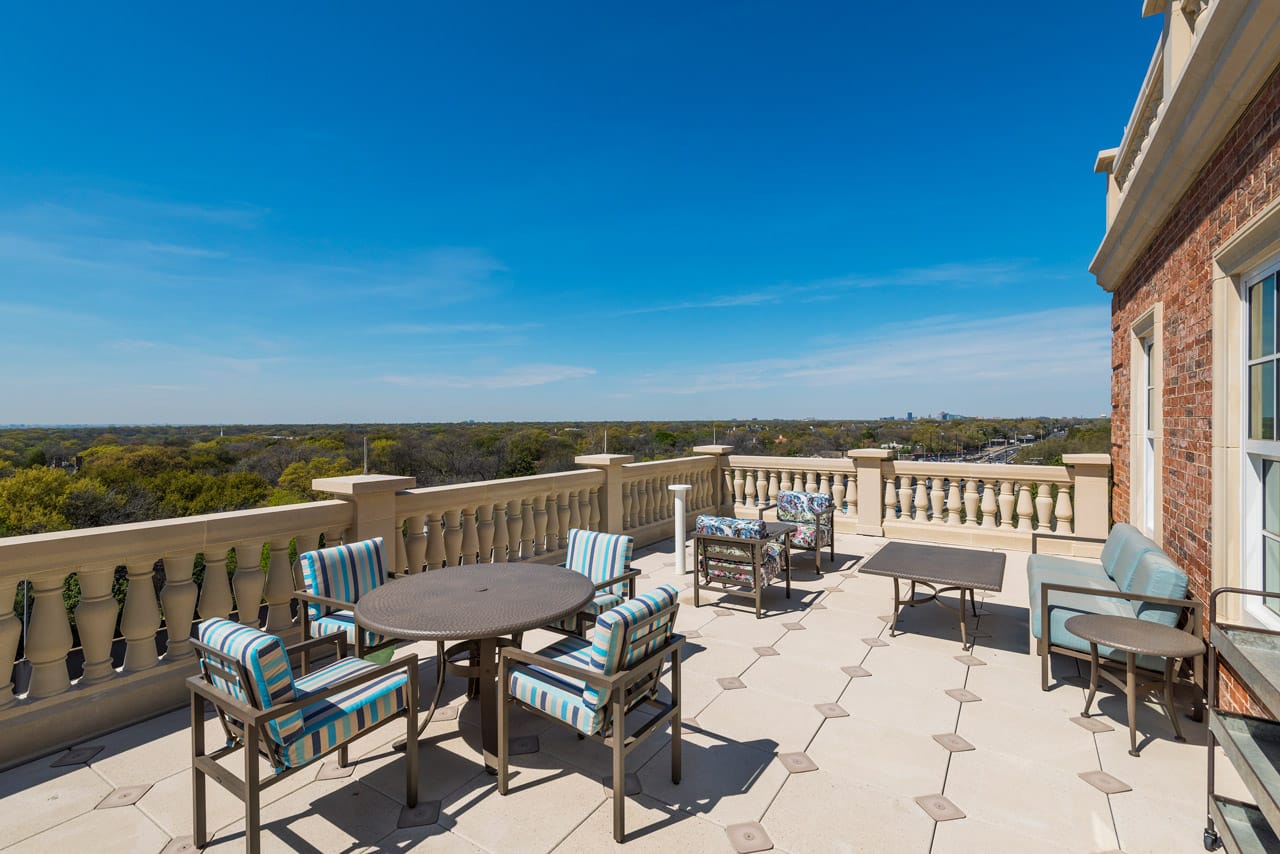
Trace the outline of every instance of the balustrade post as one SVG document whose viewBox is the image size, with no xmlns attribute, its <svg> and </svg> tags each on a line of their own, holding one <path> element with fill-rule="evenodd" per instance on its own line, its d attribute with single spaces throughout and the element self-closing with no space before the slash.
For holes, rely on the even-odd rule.
<svg viewBox="0 0 1280 854">
<path fill-rule="evenodd" d="M 532 513 L 534 528 L 534 556 L 540 556 L 546 552 L 547 518 L 546 495 L 538 495 L 531 498 Z"/>
<path fill-rule="evenodd" d="M 561 547 L 561 537 L 557 505 L 558 493 L 552 493 L 545 497 L 546 519 L 546 551 L 550 553 L 558 551 Z"/>
<path fill-rule="evenodd" d="M 1059 533 L 1068 534 L 1074 533 L 1073 526 L 1073 510 L 1070 486 L 1066 484 L 1059 484 L 1057 488 L 1056 503 L 1054 514 L 1056 523 L 1055 531 Z"/>
<path fill-rule="evenodd" d="M 883 522 L 890 519 L 887 503 L 891 496 L 885 490 L 886 481 L 882 474 L 882 467 L 891 466 L 892 451 L 877 449 L 848 450 L 847 455 L 853 462 L 857 474 L 853 484 L 856 491 L 856 503 L 851 501 L 851 510 L 856 509 L 857 515 L 856 533 L 873 536 L 884 536 Z"/>
<path fill-rule="evenodd" d="M 961 481 L 957 478 L 950 478 L 946 502 L 947 514 L 946 524 L 956 526 L 962 525 L 962 510 Z"/>
<path fill-rule="evenodd" d="M 186 552 L 163 556 L 165 583 L 160 595 L 167 632 L 166 662 L 186 658 L 194 654 L 189 640 L 199 591 L 193 580 L 194 554 Z M 105 582 L 103 614 L 112 624 L 106 633 L 108 637 L 114 628 L 115 603 L 110 594 L 111 579 L 114 575 L 114 566 L 103 574 Z M 287 565 L 288 546 L 286 541 L 285 550 L 284 612 L 287 624 L 291 622 L 289 604 L 293 589 L 291 568 Z M 85 677 L 92 682 L 85 638 L 84 622 L 77 607 L 77 625 L 80 629 L 82 645 L 86 647 Z M 85 574 L 81 571 L 82 608 L 84 604 Z M 108 666 L 110 660 L 108 638 Z"/>
<path fill-rule="evenodd" d="M 154 587 L 153 577 L 155 560 L 150 557 L 129 562 L 127 567 L 128 577 L 128 587 L 120 623 L 121 632 L 127 644 L 122 668 L 127 672 L 136 672 L 154 667 L 158 662 L 155 638 L 161 625 L 161 615 Z M 254 600 L 253 625 L 257 625 L 257 604 L 261 595 L 261 586 L 257 586 L 259 598 Z M 255 562 L 254 569 L 261 578 L 261 571 Z M 242 607 L 240 622 L 244 622 Z"/>
<path fill-rule="evenodd" d="M 1110 486 L 1111 460 L 1109 454 L 1067 454 L 1062 457 L 1074 489 L 1074 532 L 1077 536 L 1102 539 L 1108 535 L 1110 514 Z"/>
<path fill-rule="evenodd" d="M 979 526 L 979 508 L 980 500 L 978 479 L 973 476 L 965 480 L 964 493 L 964 509 L 965 513 L 964 526 Z"/>
<path fill-rule="evenodd" d="M 779 492 L 779 473 L 775 470 L 770 470 L 768 477 L 768 482 L 766 492 L 768 502 L 776 505 Z"/>
<path fill-rule="evenodd" d="M 81 592 L 80 601 L 75 610 L 76 623 L 84 656 L 82 680 L 85 684 L 103 681 L 114 676 L 114 664 L 112 658 L 112 642 L 118 614 L 118 607 L 112 593 L 116 565 L 113 561 L 90 569 L 82 567 L 77 573 Z M 192 594 L 191 602 L 193 606 L 195 586 L 191 584 Z"/>
<path fill-rule="evenodd" d="M 805 492 L 815 493 L 818 492 L 818 483 L 815 470 L 810 470 L 805 473 L 806 478 L 805 485 Z"/>
<path fill-rule="evenodd" d="M 846 490 L 846 482 L 844 473 L 837 473 L 833 478 L 831 490 L 832 500 L 835 510 L 841 515 L 846 515 L 845 504 L 847 495 L 856 495 L 856 492 L 850 494 Z M 854 517 L 857 514 L 846 514 Z"/>
<path fill-rule="evenodd" d="M 31 665 L 28 699 L 37 699 L 55 695 L 68 690 L 70 683 L 66 659 L 72 647 L 72 635 L 62 599 L 64 575 L 43 575 L 31 580 L 31 593 L 34 599 L 27 633 L 26 656 Z"/>
<path fill-rule="evenodd" d="M 918 522 L 928 522 L 930 518 L 929 515 L 929 498 L 927 490 L 926 477 L 921 476 L 916 478 L 914 498 L 915 511 L 914 520 Z"/>
<path fill-rule="evenodd" d="M 938 476 L 931 477 L 929 500 L 931 516 L 930 521 L 935 524 L 944 524 L 945 520 L 943 515 L 944 497 L 943 478 Z"/>
<path fill-rule="evenodd" d="M 266 580 L 261 568 L 262 541 L 251 541 L 236 545 L 236 562 L 237 568 L 231 579 L 239 621 L 242 625 L 258 628 L 260 607 Z M 130 578 L 132 583 L 132 566 Z M 126 598 L 126 609 L 129 602 Z"/>
<path fill-rule="evenodd" d="M 464 565 L 475 565 L 480 550 L 476 524 L 476 507 L 466 507 L 461 510 L 461 555 L 460 562 Z"/>
<path fill-rule="evenodd" d="M 914 519 L 913 510 L 913 478 L 909 475 L 900 475 L 898 482 L 898 503 L 900 506 L 900 511 L 903 518 L 910 520 Z"/>
<path fill-rule="evenodd" d="M 558 493 L 557 500 L 558 538 L 559 548 L 567 548 L 568 533 L 571 519 L 570 506 L 571 500 L 576 505 L 569 492 L 565 490 Z"/>
<path fill-rule="evenodd" d="M 895 486 L 895 479 L 892 475 L 885 478 L 884 505 L 884 509 L 885 513 L 884 518 L 886 522 L 898 519 L 898 498 Z"/>
<path fill-rule="evenodd" d="M 426 563 L 429 570 L 442 568 L 446 562 L 446 548 L 444 536 L 444 514 L 439 511 L 426 514 L 424 528 L 427 536 Z"/>
<path fill-rule="evenodd" d="M 503 502 L 494 503 L 493 510 L 493 562 L 498 563 L 507 562 L 510 539 L 510 527 L 508 521 L 507 503 Z"/>
<path fill-rule="evenodd" d="M 1000 520 L 1000 529 L 1014 529 L 1014 519 L 1015 497 L 1013 493 L 1013 482 L 1008 480 L 1000 482 L 1000 492 L 997 500 L 999 508 Z"/>
<path fill-rule="evenodd" d="M 477 544 L 478 562 L 482 564 L 493 562 L 494 545 L 495 535 L 494 508 L 492 504 L 486 503 L 478 506 L 475 512 L 476 516 Z"/>
<path fill-rule="evenodd" d="M 292 628 L 293 622 L 291 603 L 294 590 L 292 564 L 289 558 L 291 536 L 283 534 L 274 537 L 268 541 L 269 554 L 267 575 L 265 581 L 265 597 L 267 608 L 265 631 L 279 635 Z M 403 557 L 403 537 L 397 536 L 396 541 L 400 546 L 400 552 Z M 165 596 L 169 587 L 167 583 L 161 595 L 162 602 L 166 602 Z M 166 603 L 165 609 L 166 621 L 170 612 Z M 172 627 L 170 633 L 170 644 L 172 649 Z M 168 576 L 168 562 L 166 561 L 166 576 Z"/>
<path fill-rule="evenodd" d="M 1024 482 L 1019 482 L 1017 500 L 1017 529 L 1021 531 L 1030 531 L 1033 526 L 1033 514 L 1035 509 L 1031 492 L 1031 484 Z"/>
<path fill-rule="evenodd" d="M 520 500 L 521 516 L 521 534 L 520 543 L 522 560 L 527 560 L 540 552 L 535 550 L 536 531 L 534 522 L 533 503 L 531 498 L 524 498 Z"/>
<path fill-rule="evenodd" d="M 981 500 L 981 510 L 982 514 L 981 527 L 986 528 L 996 528 L 998 511 L 997 488 L 993 481 L 985 481 L 983 485 Z"/>
<path fill-rule="evenodd" d="M 405 518 L 396 512 L 397 492 L 416 487 L 416 478 L 370 474 L 312 479 L 312 488 L 353 504 L 354 525 L 347 531 L 353 542 L 382 536 L 386 548 L 394 561 L 396 543 L 402 534 L 398 520 Z"/>
<path fill-rule="evenodd" d="M 749 469 L 743 479 L 742 506 L 750 511 L 754 511 L 758 503 L 756 500 L 756 480 Z M 736 480 L 735 482 L 735 491 L 736 489 Z"/>
<path fill-rule="evenodd" d="M 597 487 L 583 492 L 582 496 L 587 512 L 589 529 L 595 531 L 601 531 L 601 522 L 600 491 Z"/>
<path fill-rule="evenodd" d="M 198 610 L 201 621 L 214 618 L 228 618 L 234 606 L 226 568 L 227 546 L 219 544 L 206 547 L 203 553 L 204 573 L 198 600 Z"/>
<path fill-rule="evenodd" d="M 732 473 L 729 464 L 729 455 L 733 449 L 730 445 L 712 444 L 695 446 L 691 449 L 693 453 L 713 457 L 715 465 L 710 476 L 711 493 L 709 502 L 713 505 L 712 512 L 721 515 L 732 515 L 733 491 Z"/>
<path fill-rule="evenodd" d="M 22 631 L 22 624 L 11 607 L 0 607 L 0 709 L 15 701 L 14 688 L 12 675 Z M 20 580 L 16 578 L 2 578 L 0 582 L 0 602 L 10 603 L 14 601 Z"/>
<path fill-rule="evenodd" d="M 575 463 L 584 467 L 596 469 L 604 474 L 604 484 L 598 497 L 600 518 L 600 528 L 603 532 L 616 534 L 624 532 L 623 466 L 634 461 L 634 455 L 608 454 L 592 454 L 575 457 Z M 589 509 L 591 496 L 585 495 Z M 590 523 L 589 515 L 585 527 Z"/>
<path fill-rule="evenodd" d="M 406 524 L 407 529 L 406 546 L 406 571 L 411 574 L 421 572 L 424 568 L 426 563 L 427 543 L 427 536 L 425 531 L 426 519 L 425 515 L 412 515 L 407 517 Z"/>
<path fill-rule="evenodd" d="M 1036 521 L 1035 530 L 1040 531 L 1049 531 L 1052 527 L 1052 512 L 1053 508 L 1052 487 L 1050 483 L 1044 482 L 1038 485 L 1037 494 L 1035 499 L 1036 515 Z"/>
</svg>

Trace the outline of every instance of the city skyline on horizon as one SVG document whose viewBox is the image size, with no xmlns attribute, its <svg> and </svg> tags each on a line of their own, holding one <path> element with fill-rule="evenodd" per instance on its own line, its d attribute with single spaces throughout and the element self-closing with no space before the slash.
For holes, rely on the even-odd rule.
<svg viewBox="0 0 1280 854">
<path fill-rule="evenodd" d="M 1093 151 L 1117 143 L 1160 27 L 1127 7 L 1099 9 L 1088 21 L 1006 3 L 980 19 L 818 3 L 686 7 L 659 3 L 642 12 L 565 4 L 537 12 L 512 3 L 479 10 L 391 7 L 377 16 L 257 9 L 250 20 L 190 8 L 148 13 L 83 5 L 75 15 L 21 7 L 0 39 L 0 79 L 13 94 L 11 133 L 0 135 L 0 356 L 13 368 L 0 377 L 0 416 L 19 425 L 175 425 L 627 421 L 709 421 L 743 405 L 822 420 L 881 420 L 873 413 L 918 410 L 1001 413 L 1044 411 L 1105 418 L 1110 409 L 1110 302 L 1086 270 L 1103 228 L 1103 180 L 1091 172 Z M 903 62 L 903 38 L 865 39 L 866 32 L 910 35 L 913 61 Z"/>
</svg>

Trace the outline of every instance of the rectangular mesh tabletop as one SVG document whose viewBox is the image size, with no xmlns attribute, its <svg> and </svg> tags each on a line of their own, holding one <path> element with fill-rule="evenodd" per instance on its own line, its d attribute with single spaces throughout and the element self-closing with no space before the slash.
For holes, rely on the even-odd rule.
<svg viewBox="0 0 1280 854">
<path fill-rule="evenodd" d="M 943 586 L 953 586 L 998 592 L 1002 590 L 1006 556 L 1002 553 L 897 542 L 890 542 L 857 569 L 861 573 L 891 577 Z"/>
</svg>

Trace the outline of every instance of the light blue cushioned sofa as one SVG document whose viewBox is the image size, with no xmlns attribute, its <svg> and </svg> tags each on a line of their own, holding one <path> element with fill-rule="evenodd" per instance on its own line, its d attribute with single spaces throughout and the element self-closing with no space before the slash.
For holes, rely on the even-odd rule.
<svg viewBox="0 0 1280 854">
<path fill-rule="evenodd" d="M 1032 553 L 1027 564 L 1031 631 L 1041 658 L 1042 690 L 1048 690 L 1051 652 L 1089 659 L 1089 643 L 1067 631 L 1064 623 L 1076 614 L 1121 615 L 1173 627 L 1181 627 L 1200 638 L 1201 634 L 1201 602 L 1188 595 L 1188 577 L 1156 543 L 1131 524 L 1119 523 L 1111 530 L 1098 561 Z M 1137 656 L 1138 667 L 1160 673 L 1164 661 L 1151 656 Z M 1203 687 L 1203 658 L 1195 661 L 1195 683 Z M 1124 655 L 1102 646 L 1099 654 L 1123 662 Z"/>
</svg>

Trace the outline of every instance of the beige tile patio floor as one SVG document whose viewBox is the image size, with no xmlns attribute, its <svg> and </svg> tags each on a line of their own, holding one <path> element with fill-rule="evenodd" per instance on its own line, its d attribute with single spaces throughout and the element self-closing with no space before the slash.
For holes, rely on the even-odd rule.
<svg viewBox="0 0 1280 854">
<path fill-rule="evenodd" d="M 1037 657 L 1028 654 L 1025 553 L 1008 553 L 1004 592 L 980 600 L 974 663 L 964 664 L 954 613 L 930 604 L 906 610 L 896 638 L 888 630 L 892 581 L 856 573 L 857 562 L 884 546 L 885 540 L 841 535 L 835 569 L 816 579 L 810 553 L 796 554 L 793 598 L 771 589 L 768 616 L 756 621 L 745 599 L 706 598 L 697 610 L 688 589 L 677 625 L 690 633 L 684 670 L 684 781 L 670 783 L 668 737 L 656 736 L 630 758 L 641 792 L 627 799 L 628 852 L 732 851 L 726 827 L 758 821 L 777 850 L 795 852 L 1198 851 L 1204 822 L 1204 727 L 1183 719 L 1189 742 L 1178 745 L 1163 714 L 1151 704 L 1139 708 L 1142 757 L 1129 757 L 1123 697 L 1103 693 L 1100 719 L 1113 729 L 1094 734 L 1071 721 L 1082 709 L 1085 685 L 1075 661 L 1055 661 L 1056 689 L 1039 691 Z M 601 779 L 610 770 L 606 748 L 532 716 L 516 715 L 515 735 L 538 735 L 539 752 L 513 757 L 513 792 L 502 798 L 479 762 L 477 712 L 450 681 L 452 719 L 433 721 L 421 754 L 421 799 L 440 802 L 440 821 L 428 827 L 397 829 L 403 795 L 403 760 L 388 747 L 395 734 L 383 730 L 353 745 L 354 772 L 333 780 L 313 769 L 263 793 L 263 848 L 268 851 L 596 852 L 611 847 L 611 805 Z M 51 767 L 55 755 L 0 774 L 0 848 L 9 851 L 174 852 L 191 832 L 188 713 L 179 710 L 86 743 L 104 748 L 85 764 Z M 242 813 L 237 800 L 209 785 L 213 850 L 243 850 Z M 643 589 L 676 579 L 671 541 L 639 551 Z M 915 799 L 943 795 L 965 817 L 935 822 Z M 1132 788 L 1109 796 L 1078 776 L 1101 769 Z M 107 808 L 107 795 L 127 785 L 145 787 L 134 804 Z M 817 769 L 792 774 L 777 754 L 803 753 Z M 951 753 L 933 736 L 958 735 L 974 749 Z M 424 647 L 423 685 L 433 685 L 432 647 Z M 967 689 L 980 699 L 961 704 L 946 690 Z M 716 680 L 738 676 L 746 687 L 724 690 Z M 526 634 L 527 649 L 553 638 Z M 852 677 L 841 668 L 864 667 L 871 675 Z"/>
</svg>

